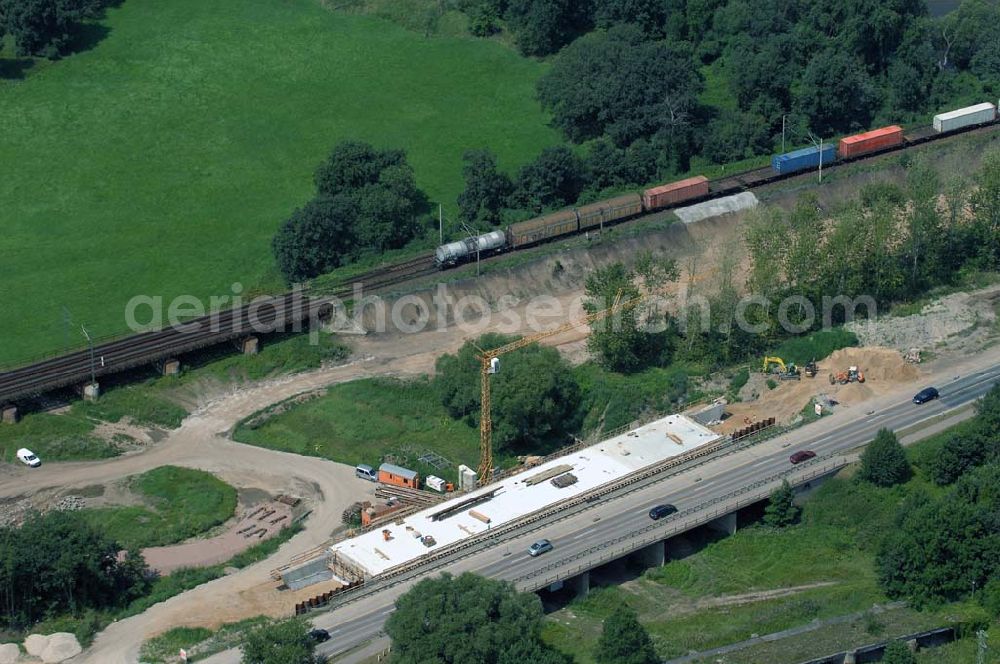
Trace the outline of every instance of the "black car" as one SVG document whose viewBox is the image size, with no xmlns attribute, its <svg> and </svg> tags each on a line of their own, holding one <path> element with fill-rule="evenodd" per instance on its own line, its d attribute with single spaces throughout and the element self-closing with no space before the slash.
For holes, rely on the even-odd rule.
<svg viewBox="0 0 1000 664">
<path fill-rule="evenodd" d="M 912 400 L 914 404 L 923 404 L 939 397 L 939 393 L 937 389 L 933 387 L 926 387 L 915 395 Z"/>
<path fill-rule="evenodd" d="M 678 510 L 673 504 L 663 504 L 653 507 L 649 512 L 649 517 L 654 520 L 656 520 L 668 516 L 677 512 Z"/>
<path fill-rule="evenodd" d="M 319 643 L 325 642 L 331 638 L 328 631 L 324 629 L 319 628 L 315 628 L 309 632 L 309 636 L 314 640 Z"/>
</svg>

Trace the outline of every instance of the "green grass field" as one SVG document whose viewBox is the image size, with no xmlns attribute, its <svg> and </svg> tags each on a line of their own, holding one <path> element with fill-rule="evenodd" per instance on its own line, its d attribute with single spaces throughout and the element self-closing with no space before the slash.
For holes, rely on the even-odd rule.
<svg viewBox="0 0 1000 664">
<path fill-rule="evenodd" d="M 307 455 L 318 456 L 349 464 L 366 463 L 377 466 L 384 455 L 390 454 L 397 457 L 401 463 L 425 476 L 430 473 L 453 481 L 457 477 L 456 465 L 463 463 L 475 469 L 478 465 L 479 430 L 448 416 L 426 378 L 403 382 L 392 379 L 364 379 L 333 386 L 327 394 L 269 418 L 255 428 L 242 423 L 234 432 L 234 439 L 245 443 Z M 416 460 L 426 451 L 435 451 L 455 464 L 443 469 L 435 469 Z"/>
<path fill-rule="evenodd" d="M 237 493 L 234 488 L 205 471 L 171 466 L 164 466 L 130 478 L 130 489 L 144 499 L 145 506 L 128 506 L 86 509 L 80 512 L 96 527 L 100 527 L 124 546 L 146 547 L 172 544 L 200 534 L 232 517 L 236 509 Z"/>
<path fill-rule="evenodd" d="M 0 224 L 5 238 L 0 251 L 5 297 L 0 367 L 82 343 L 81 322 L 97 337 L 125 332 L 124 307 L 133 295 L 229 295 L 232 282 L 244 284 L 244 294 L 281 287 L 270 252 L 270 238 L 281 221 L 313 194 L 312 171 L 338 140 L 351 137 L 407 150 L 419 184 L 432 200 L 452 209 L 461 187 L 461 154 L 468 148 L 491 147 L 505 170 L 514 169 L 560 138 L 534 99 L 534 85 L 545 66 L 494 42 L 458 38 L 427 38 L 383 19 L 332 12 L 315 0 L 236 2 L 126 0 L 103 21 L 110 33 L 91 49 L 28 70 L 24 79 L 0 80 L 0 117 L 5 118 L 0 160 L 8 166 L 0 183 Z"/>
</svg>

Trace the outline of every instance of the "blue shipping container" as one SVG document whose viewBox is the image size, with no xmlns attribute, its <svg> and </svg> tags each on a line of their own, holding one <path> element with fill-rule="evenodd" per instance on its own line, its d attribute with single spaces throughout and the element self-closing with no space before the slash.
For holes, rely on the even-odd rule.
<svg viewBox="0 0 1000 664">
<path fill-rule="evenodd" d="M 817 146 L 813 146 L 772 157 L 772 169 L 779 174 L 789 173 L 812 168 L 817 168 L 820 164 L 820 152 Z M 836 158 L 836 144 L 823 145 L 822 156 L 822 161 L 824 165 L 834 162 Z"/>
</svg>

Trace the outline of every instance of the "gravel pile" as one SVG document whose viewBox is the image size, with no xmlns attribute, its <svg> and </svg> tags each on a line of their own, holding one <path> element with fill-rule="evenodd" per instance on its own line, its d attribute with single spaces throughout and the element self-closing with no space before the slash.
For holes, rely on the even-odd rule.
<svg viewBox="0 0 1000 664">
<path fill-rule="evenodd" d="M 76 495 L 67 495 L 62 498 L 54 505 L 54 509 L 62 511 L 76 511 L 86 507 L 86 500 L 84 497 Z"/>
</svg>

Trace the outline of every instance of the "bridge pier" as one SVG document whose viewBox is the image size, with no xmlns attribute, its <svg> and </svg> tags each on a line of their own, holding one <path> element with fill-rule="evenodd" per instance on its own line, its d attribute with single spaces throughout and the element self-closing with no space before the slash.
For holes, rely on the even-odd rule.
<svg viewBox="0 0 1000 664">
<path fill-rule="evenodd" d="M 160 370 L 163 376 L 179 375 L 181 366 L 179 360 L 174 358 L 169 358 L 164 360 L 160 364 Z"/>
<path fill-rule="evenodd" d="M 649 568 L 656 568 L 664 565 L 666 557 L 665 555 L 666 545 L 666 541 L 657 541 L 645 547 L 638 552 L 641 561 L 644 567 Z"/>
<path fill-rule="evenodd" d="M 100 387 L 98 382 L 94 381 L 94 382 L 83 385 L 81 389 L 83 398 L 86 401 L 96 401 L 100 395 Z"/>
<path fill-rule="evenodd" d="M 0 417 L 3 423 L 13 424 L 19 422 L 19 412 L 17 406 L 14 404 L 4 404 L 0 410 Z"/>
<path fill-rule="evenodd" d="M 709 529 L 721 532 L 727 535 L 732 535 L 736 533 L 737 529 L 737 512 L 733 512 L 713 520 L 706 525 Z"/>
<path fill-rule="evenodd" d="M 259 341 L 258 337 L 248 337 L 240 341 L 240 349 L 243 355 L 256 355 L 259 351 Z"/>
<path fill-rule="evenodd" d="M 576 595 L 578 597 L 582 598 L 588 596 L 590 585 L 590 576 L 589 571 L 586 571 L 569 580 Z"/>
</svg>

